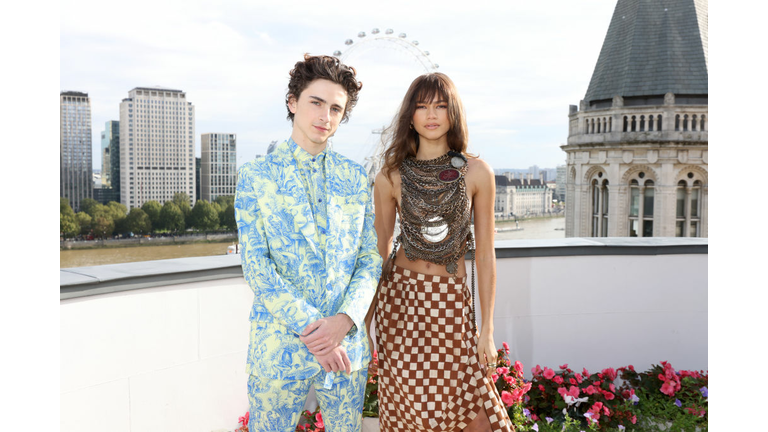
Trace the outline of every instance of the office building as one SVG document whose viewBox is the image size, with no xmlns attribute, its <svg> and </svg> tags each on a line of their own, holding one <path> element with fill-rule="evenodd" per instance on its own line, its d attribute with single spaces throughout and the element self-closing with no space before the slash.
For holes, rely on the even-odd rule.
<svg viewBox="0 0 768 432">
<path fill-rule="evenodd" d="M 75 212 L 79 211 L 82 198 L 93 198 L 91 113 L 90 100 L 87 93 L 75 91 L 61 91 L 60 96 L 60 197 L 67 198 L 72 208 Z"/>
<path fill-rule="evenodd" d="M 230 195 L 234 196 L 237 179 L 236 154 L 236 134 L 226 133 L 203 133 L 201 137 L 201 156 L 200 175 L 201 199 L 211 202 L 221 195 Z"/>
</svg>

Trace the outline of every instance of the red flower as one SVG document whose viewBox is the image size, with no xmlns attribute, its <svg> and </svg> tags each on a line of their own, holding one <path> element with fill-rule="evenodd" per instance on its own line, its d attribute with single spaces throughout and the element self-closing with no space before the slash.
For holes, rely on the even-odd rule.
<svg viewBox="0 0 768 432">
<path fill-rule="evenodd" d="M 316 427 L 321 429 L 324 428 L 324 423 L 320 412 L 318 412 L 315 417 L 315 425 Z"/>
<path fill-rule="evenodd" d="M 537 365 L 533 368 L 532 369 L 532 375 L 536 376 L 541 374 L 542 372 L 541 366 Z"/>
<path fill-rule="evenodd" d="M 497 367 L 496 370 L 497 374 L 501 375 L 505 375 L 509 373 L 509 369 L 506 367 Z"/>
<path fill-rule="evenodd" d="M 584 390 L 588 395 L 592 395 L 596 393 L 598 391 L 594 386 L 590 385 L 591 386 L 586 387 L 586 389 Z"/>
<path fill-rule="evenodd" d="M 590 376 L 590 375 L 587 369 L 585 368 L 583 368 L 583 372 L 582 372 L 584 377 L 586 378 Z"/>
<path fill-rule="evenodd" d="M 569 380 L 570 384 L 575 385 L 579 384 L 578 383 L 574 378 L 570 378 Z"/>
<path fill-rule="evenodd" d="M 612 381 L 616 379 L 617 375 L 615 370 L 612 368 L 607 368 L 602 371 L 602 373 L 605 375 Z"/>
<path fill-rule="evenodd" d="M 514 401 L 513 395 L 506 391 L 502 391 L 501 396 L 502 400 L 508 408 L 509 407 L 513 405 Z"/>
<path fill-rule="evenodd" d="M 563 382 L 563 378 L 560 376 L 555 376 L 553 380 L 556 384 L 561 385 Z"/>
<path fill-rule="evenodd" d="M 495 383 L 498 379 L 498 375 L 496 374 L 492 374 L 491 377 L 493 382 Z"/>
<path fill-rule="evenodd" d="M 575 376 L 576 379 L 579 384 L 583 381 L 583 378 L 580 373 L 579 375 L 578 372 Z"/>
<path fill-rule="evenodd" d="M 544 372 L 543 374 L 544 378 L 552 380 L 551 379 L 555 376 L 555 372 L 551 369 L 546 367 L 544 368 Z"/>
<path fill-rule="evenodd" d="M 507 375 L 508 376 L 504 376 L 504 380 L 509 384 L 512 384 L 514 381 L 514 377 Z"/>
<path fill-rule="evenodd" d="M 675 388 L 675 383 L 671 380 L 667 380 L 662 386 L 660 390 L 663 393 L 671 397 L 675 394 L 676 389 Z"/>
<path fill-rule="evenodd" d="M 636 416 L 637 415 L 633 415 L 630 420 L 632 424 L 636 424 L 637 419 Z"/>
<path fill-rule="evenodd" d="M 503 342 L 503 344 L 502 344 L 504 349 L 507 354 L 509 354 L 509 344 L 508 346 L 507 342 Z"/>
<path fill-rule="evenodd" d="M 561 365 L 560 364 L 559 369 L 563 370 L 567 369 L 568 365 L 567 363 L 563 365 Z"/>
<path fill-rule="evenodd" d="M 538 387 L 538 388 L 541 392 L 545 392 L 545 387 L 543 385 L 539 384 Z"/>
</svg>

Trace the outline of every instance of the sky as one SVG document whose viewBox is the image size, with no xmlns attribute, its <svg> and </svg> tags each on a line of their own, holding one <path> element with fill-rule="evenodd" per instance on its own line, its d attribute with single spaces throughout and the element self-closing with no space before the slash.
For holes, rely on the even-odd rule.
<svg viewBox="0 0 768 432">
<path fill-rule="evenodd" d="M 92 102 L 93 168 L 101 168 L 100 135 L 107 120 L 119 120 L 119 104 L 134 87 L 158 86 L 183 90 L 196 109 L 196 155 L 200 156 L 200 134 L 208 132 L 237 133 L 237 166 L 266 151 L 270 141 L 288 139 L 291 131 L 284 104 L 289 71 L 304 53 L 329 55 L 339 49 L 344 62 L 356 68 L 363 86 L 357 107 L 331 140 L 333 149 L 361 163 L 372 154 L 381 136 L 372 132 L 390 123 L 411 81 L 429 70 L 422 66 L 425 56 L 402 41 L 418 41 L 418 50 L 430 52 L 427 58 L 455 82 L 465 106 L 470 135 L 470 151 L 489 162 L 493 168 L 552 168 L 565 163 L 565 154 L 560 148 L 568 139 L 568 105 L 578 105 L 586 91 L 615 6 L 615 0 L 479 2 L 469 11 L 465 2 L 378 2 L 370 8 L 363 2 L 350 6 L 332 3 L 239 1 L 206 2 L 194 1 L 137 1 L 130 4 L 75 0 L 62 0 L 60 24 L 60 89 L 88 92 Z M 387 29 L 407 35 L 399 42 L 381 39 Z M 380 29 L 379 38 L 372 34 L 374 27 Z M 344 43 L 348 38 L 355 42 L 349 47 Z"/>
</svg>

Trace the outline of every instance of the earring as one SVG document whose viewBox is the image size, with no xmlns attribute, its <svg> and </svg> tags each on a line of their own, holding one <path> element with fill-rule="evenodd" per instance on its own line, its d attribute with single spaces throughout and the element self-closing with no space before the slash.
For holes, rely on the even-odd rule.
<svg viewBox="0 0 768 432">
<path fill-rule="evenodd" d="M 414 128 L 414 127 L 412 122 L 409 126 L 409 127 L 412 131 Z"/>
</svg>

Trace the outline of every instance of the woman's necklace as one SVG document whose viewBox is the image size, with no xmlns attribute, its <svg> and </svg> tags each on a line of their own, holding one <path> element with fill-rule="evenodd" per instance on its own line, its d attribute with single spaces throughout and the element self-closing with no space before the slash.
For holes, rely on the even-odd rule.
<svg viewBox="0 0 768 432">
<path fill-rule="evenodd" d="M 445 265 L 448 273 L 457 274 L 459 259 L 465 254 L 473 241 L 470 226 L 470 210 L 467 199 L 465 177 L 468 168 L 466 157 L 458 152 L 451 151 L 440 157 L 430 160 L 404 159 L 400 169 L 402 182 L 401 215 L 401 242 L 408 260 L 420 259 L 440 265 Z"/>
</svg>

